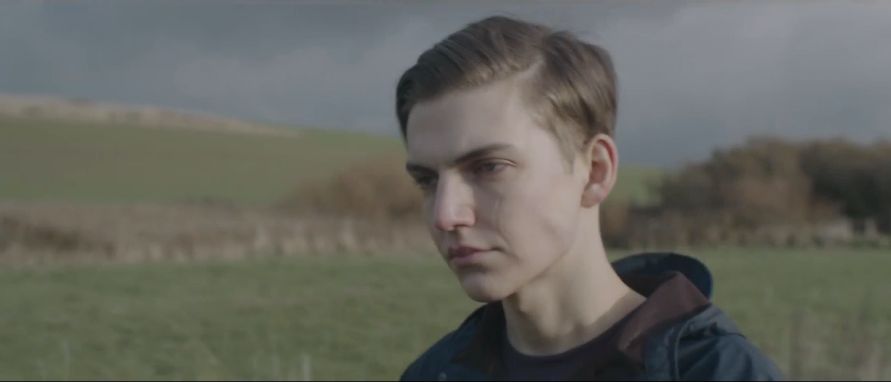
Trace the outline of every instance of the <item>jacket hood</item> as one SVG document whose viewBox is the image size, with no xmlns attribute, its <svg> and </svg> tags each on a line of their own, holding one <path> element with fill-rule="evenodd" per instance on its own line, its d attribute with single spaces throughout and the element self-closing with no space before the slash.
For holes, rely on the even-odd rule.
<svg viewBox="0 0 891 382">
<path fill-rule="evenodd" d="M 713 288 L 713 281 L 711 273 L 705 265 L 695 258 L 671 252 L 653 252 L 631 255 L 612 262 L 612 266 L 618 275 L 622 278 L 633 275 L 638 276 L 660 276 L 672 272 L 678 272 L 684 275 L 706 298 L 711 299 Z"/>
</svg>

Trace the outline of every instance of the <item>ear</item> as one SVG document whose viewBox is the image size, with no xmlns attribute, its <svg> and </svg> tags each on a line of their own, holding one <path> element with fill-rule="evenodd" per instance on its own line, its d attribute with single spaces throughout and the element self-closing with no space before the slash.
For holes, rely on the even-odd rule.
<svg viewBox="0 0 891 382">
<path fill-rule="evenodd" d="M 587 180 L 581 198 L 581 206 L 588 208 L 593 207 L 603 202 L 611 191 L 616 181 L 618 169 L 618 153 L 615 143 L 612 138 L 605 134 L 596 134 L 585 147 L 582 157 L 586 160 Z"/>
</svg>

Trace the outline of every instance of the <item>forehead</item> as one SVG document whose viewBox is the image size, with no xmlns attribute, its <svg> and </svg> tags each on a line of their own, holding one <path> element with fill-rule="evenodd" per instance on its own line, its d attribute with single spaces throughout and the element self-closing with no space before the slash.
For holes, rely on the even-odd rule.
<svg viewBox="0 0 891 382">
<path fill-rule="evenodd" d="M 451 92 L 437 98 L 419 103 L 413 107 L 408 119 L 406 144 L 409 161 L 435 164 L 447 161 L 456 156 L 479 147 L 495 144 L 509 144 L 520 150 L 529 149 L 531 135 L 544 130 L 539 128 L 529 112 L 523 97 L 523 90 L 517 80 L 511 79 L 471 89 Z"/>
</svg>

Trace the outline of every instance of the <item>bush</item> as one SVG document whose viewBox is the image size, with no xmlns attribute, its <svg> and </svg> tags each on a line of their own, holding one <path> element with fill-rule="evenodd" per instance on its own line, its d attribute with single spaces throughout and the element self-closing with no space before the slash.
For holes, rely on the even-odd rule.
<svg viewBox="0 0 891 382">
<path fill-rule="evenodd" d="M 336 216 L 391 220 L 415 219 L 420 217 L 422 202 L 421 194 L 404 169 L 404 159 L 396 155 L 384 155 L 361 162 L 336 175 L 328 181 L 301 187 L 279 205 L 283 210 L 298 213 L 317 213 Z"/>
<path fill-rule="evenodd" d="M 741 147 L 716 151 L 708 161 L 686 167 L 677 173 L 666 177 L 657 189 L 662 208 L 669 210 L 678 210 L 699 215 L 720 215 L 731 228 L 749 230 L 765 224 L 803 224 L 809 221 L 827 218 L 823 209 L 817 210 L 813 206 L 826 204 L 816 200 L 811 189 L 811 181 L 801 168 L 798 149 L 795 145 L 777 139 L 767 138 L 753 138 Z"/>
<path fill-rule="evenodd" d="M 632 244 L 628 233 L 632 230 L 630 216 L 631 208 L 628 202 L 624 200 L 607 199 L 601 207 L 600 214 L 600 226 L 602 239 L 605 245 L 614 248 L 627 248 Z"/>
<path fill-rule="evenodd" d="M 843 140 L 812 142 L 803 146 L 801 155 L 803 170 L 812 181 L 814 192 L 822 198 L 834 201 L 840 205 L 845 215 L 856 221 L 858 226 L 865 226 L 868 220 L 873 221 L 883 233 L 891 233 L 891 141 L 880 141 L 868 146 L 862 146 Z"/>
<path fill-rule="evenodd" d="M 818 141 L 794 143 L 771 137 L 756 137 L 737 147 L 715 151 L 708 160 L 688 165 L 666 177 L 652 188 L 658 202 L 651 208 L 632 207 L 625 214 L 626 240 L 641 245 L 756 244 L 790 245 L 835 243 L 851 239 L 850 221 L 861 227 L 877 227 L 880 232 L 891 233 L 891 142 L 884 141 L 868 145 L 857 145 L 844 140 Z"/>
</svg>

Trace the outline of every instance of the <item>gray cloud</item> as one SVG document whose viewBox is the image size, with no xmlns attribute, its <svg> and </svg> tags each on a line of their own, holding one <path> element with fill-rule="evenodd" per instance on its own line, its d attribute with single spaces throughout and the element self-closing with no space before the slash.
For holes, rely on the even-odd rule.
<svg viewBox="0 0 891 382">
<path fill-rule="evenodd" d="M 816 4 L 795 3 L 752 5 L 743 3 L 711 3 L 684 8 L 660 23 L 611 23 L 601 32 L 623 73 L 623 100 L 622 127 L 625 131 L 624 142 L 642 152 L 650 151 L 648 160 L 655 162 L 660 154 L 649 150 L 661 143 L 682 147 L 679 159 L 701 158 L 716 144 L 731 144 L 755 133 L 774 133 L 793 138 L 841 136 L 862 141 L 891 135 L 891 124 L 886 105 L 891 105 L 891 28 L 891 6 L 876 3 Z"/>
<path fill-rule="evenodd" d="M 703 157 L 717 145 L 735 144 L 751 134 L 771 132 L 794 138 L 840 136 L 863 141 L 891 135 L 891 2 L 782 2 L 778 3 L 696 2 L 497 3 L 446 2 L 438 3 L 138 2 L 86 1 L 82 2 L 0 2 L 0 92 L 52 94 L 168 106 L 297 125 L 352 129 L 392 134 L 396 131 L 392 102 L 395 81 L 425 48 L 463 25 L 490 14 L 507 14 L 570 30 L 611 50 L 619 72 L 621 97 L 618 137 L 624 162 L 671 165 Z"/>
</svg>

